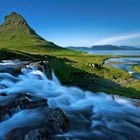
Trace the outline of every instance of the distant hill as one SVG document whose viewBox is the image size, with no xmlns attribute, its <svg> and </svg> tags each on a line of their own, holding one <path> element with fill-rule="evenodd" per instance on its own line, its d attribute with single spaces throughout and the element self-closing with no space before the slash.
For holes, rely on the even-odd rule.
<svg viewBox="0 0 140 140">
<path fill-rule="evenodd" d="M 129 46 L 120 46 L 121 48 L 129 50 L 140 50 L 140 48 Z"/>
<path fill-rule="evenodd" d="M 58 46 L 51 42 L 47 41 L 41 37 L 29 26 L 27 22 L 22 16 L 15 12 L 12 12 L 12 13 L 5 17 L 4 21 L 0 26 L 0 48 L 14 49 L 23 50 L 34 50 L 38 48 L 38 50 L 42 49 L 46 49 L 47 47 L 48 51 L 50 49 L 62 49 L 62 48 Z"/>
<path fill-rule="evenodd" d="M 78 51 L 87 50 L 140 50 L 140 48 L 133 47 L 129 46 L 122 46 L 108 45 L 95 45 L 97 46 L 87 47 L 72 47 L 74 46 L 66 47 L 73 50 L 80 50 Z"/>
<path fill-rule="evenodd" d="M 68 46 L 70 47 L 65 47 L 72 50 L 86 50 L 91 48 L 86 47 L 82 46 L 84 47 L 80 47 Z"/>
<path fill-rule="evenodd" d="M 140 49 L 135 47 L 129 46 L 122 46 L 108 45 L 95 45 L 97 46 L 92 46 L 91 49 L 96 50 L 137 50 Z"/>
<path fill-rule="evenodd" d="M 124 49 L 119 46 L 111 45 L 95 45 L 97 46 L 92 46 L 91 49 L 96 50 L 122 50 Z"/>
</svg>

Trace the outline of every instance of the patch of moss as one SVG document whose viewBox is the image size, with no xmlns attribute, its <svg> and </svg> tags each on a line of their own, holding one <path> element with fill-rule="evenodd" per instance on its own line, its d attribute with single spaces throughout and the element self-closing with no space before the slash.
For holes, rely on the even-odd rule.
<svg viewBox="0 0 140 140">
<path fill-rule="evenodd" d="M 138 73 L 140 73 L 140 66 L 134 66 L 133 69 Z"/>
</svg>

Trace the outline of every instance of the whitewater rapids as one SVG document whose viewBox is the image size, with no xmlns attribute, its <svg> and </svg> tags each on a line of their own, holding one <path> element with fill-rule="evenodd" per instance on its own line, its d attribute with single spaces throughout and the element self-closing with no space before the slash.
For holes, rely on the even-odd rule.
<svg viewBox="0 0 140 140">
<path fill-rule="evenodd" d="M 48 103 L 50 107 L 55 108 L 61 108 L 65 113 L 69 121 L 68 128 L 59 135 L 49 136 L 49 140 L 57 139 L 76 140 L 111 140 L 139 140 L 140 136 L 140 101 L 135 99 L 131 99 L 114 95 L 110 95 L 103 93 L 95 93 L 88 91 L 84 91 L 76 87 L 69 87 L 63 86 L 57 78 L 53 72 L 52 80 L 48 79 L 43 72 L 39 71 L 37 68 L 30 65 L 26 65 L 26 68 L 21 68 L 21 74 L 15 76 L 9 73 L 0 73 L 0 94 L 6 93 L 8 96 L 0 96 L 0 105 L 8 104 L 10 102 L 19 94 L 25 93 L 31 95 L 35 98 L 28 100 L 35 100 L 37 96 L 37 98 L 43 98 L 48 99 Z M 37 123 L 39 123 L 44 119 L 41 115 L 41 111 L 38 109 L 34 109 L 30 114 L 28 110 L 23 110 L 17 113 L 7 120 L 0 123 L 0 140 L 3 139 L 7 132 L 15 128 L 20 128 L 28 126 L 33 126 Z M 0 67 L 9 67 L 15 66 L 17 62 L 9 61 L 9 62 L 5 61 L 0 63 Z"/>
</svg>

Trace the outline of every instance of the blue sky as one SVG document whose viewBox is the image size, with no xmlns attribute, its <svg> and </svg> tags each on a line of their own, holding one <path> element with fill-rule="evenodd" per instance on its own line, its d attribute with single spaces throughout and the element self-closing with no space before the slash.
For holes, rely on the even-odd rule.
<svg viewBox="0 0 140 140">
<path fill-rule="evenodd" d="M 57 44 L 63 46 L 87 46 L 107 44 L 122 45 L 140 46 L 140 0 L 2 0 L 0 3 L 0 22 L 3 22 L 3 17 L 13 11 L 15 11 L 23 15 L 26 19 L 31 27 L 40 35 L 46 39 L 52 41 Z"/>
</svg>

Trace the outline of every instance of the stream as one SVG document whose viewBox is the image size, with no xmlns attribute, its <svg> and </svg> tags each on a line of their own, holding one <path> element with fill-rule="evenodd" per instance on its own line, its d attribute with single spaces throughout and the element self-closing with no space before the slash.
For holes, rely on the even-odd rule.
<svg viewBox="0 0 140 140">
<path fill-rule="evenodd" d="M 37 98 L 48 99 L 48 103 L 50 107 L 55 108 L 61 108 L 64 112 L 69 121 L 67 129 L 60 134 L 52 135 L 48 136 L 48 140 L 112 140 L 139 140 L 140 136 L 140 100 L 132 99 L 115 95 L 109 95 L 105 93 L 95 93 L 88 91 L 84 91 L 76 87 L 67 87 L 62 85 L 59 80 L 53 71 L 52 76 L 52 80 L 49 80 L 44 73 L 33 66 L 29 62 L 13 61 L 2 61 L 0 64 L 0 82 L 0 94 L 6 93 L 7 96 L 0 96 L 0 105 L 7 104 L 16 97 L 14 96 L 22 93 L 26 93 L 34 97 L 28 100 L 36 100 Z M 15 114 L 7 120 L 0 123 L 0 140 L 4 140 L 6 134 L 11 130 L 15 128 L 20 128 L 28 126 L 34 126 L 41 122 L 43 118 L 39 109 L 34 109 L 31 113 L 27 110 L 23 110 Z M 14 75 L 11 73 L 11 69 L 14 69 L 26 63 L 26 67 L 21 68 L 21 73 Z M 126 64 L 125 68 L 130 72 L 128 65 L 130 64 Z M 117 62 L 122 61 L 122 59 L 118 59 Z M 110 60 L 107 60 L 106 63 L 110 62 Z M 123 68 L 119 64 L 119 68 Z M 2 72 L 5 70 L 7 72 Z"/>
<path fill-rule="evenodd" d="M 130 73 L 131 75 L 132 73 L 132 76 L 136 79 L 140 80 L 140 73 L 138 73 L 134 70 L 133 69 L 132 67 L 135 66 L 140 66 L 140 58 L 135 58 L 127 57 L 129 58 L 125 57 L 127 58 L 111 58 L 105 61 L 104 66 L 111 66 L 111 67 L 124 70 Z"/>
</svg>

